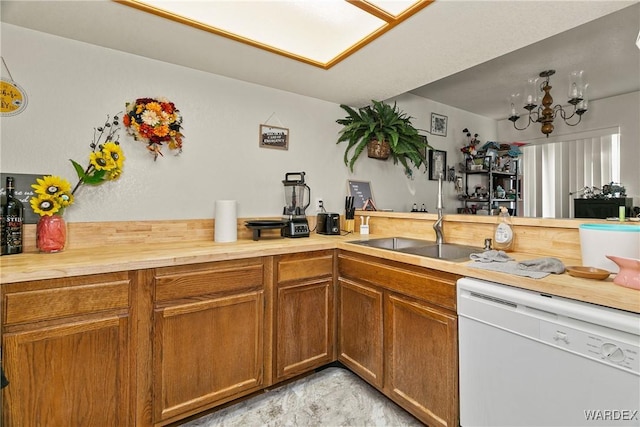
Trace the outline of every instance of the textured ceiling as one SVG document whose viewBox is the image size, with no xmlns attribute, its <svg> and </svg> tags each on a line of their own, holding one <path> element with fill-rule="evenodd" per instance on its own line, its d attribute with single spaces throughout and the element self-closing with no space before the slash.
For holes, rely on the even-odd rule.
<svg viewBox="0 0 640 427">
<path fill-rule="evenodd" d="M 507 118 L 507 98 L 512 93 L 522 93 L 527 77 L 537 77 L 542 70 L 555 69 L 556 73 L 550 80 L 554 102 L 566 105 L 570 71 L 584 70 L 590 99 L 599 99 L 640 90 L 640 51 L 635 43 L 640 27 L 640 2 L 632 6 L 482 64 L 416 89 L 412 93 L 455 107 L 496 119 Z"/>
<path fill-rule="evenodd" d="M 445 87 L 442 79 L 522 48 L 639 2 L 617 1 L 458 1 L 439 0 L 375 40 L 328 71 L 181 24 L 110 1 L 98 1 L 2 1 L 0 15 L 4 22 L 229 77 L 324 100 L 356 106 L 367 104 L 371 99 L 386 99 L 419 88 L 417 92 L 433 99 L 465 109 L 464 103 L 450 101 L 441 93 L 448 92 L 452 97 L 459 92 L 460 82 Z M 508 86 L 509 79 L 519 82 L 544 68 L 555 68 L 561 73 L 567 54 L 554 59 L 521 66 L 511 77 L 495 74 L 495 81 Z M 505 97 L 513 88 L 497 88 L 487 95 L 485 79 L 484 86 L 465 85 L 464 98 L 477 98 L 482 105 L 492 96 Z M 430 94 L 424 86 L 440 80 L 440 95 Z M 595 61 L 603 53 L 586 49 Z M 589 64 L 585 62 L 584 68 L 589 75 Z M 473 75 L 462 80 L 476 80 Z M 637 8 L 632 11 L 637 18 Z"/>
</svg>

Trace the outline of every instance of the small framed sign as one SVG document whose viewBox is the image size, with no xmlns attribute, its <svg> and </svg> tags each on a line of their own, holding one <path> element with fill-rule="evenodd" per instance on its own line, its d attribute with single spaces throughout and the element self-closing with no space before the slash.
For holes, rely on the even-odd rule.
<svg viewBox="0 0 640 427">
<path fill-rule="evenodd" d="M 364 181 L 348 180 L 348 189 L 349 195 L 354 197 L 354 203 L 353 207 L 357 209 L 363 209 L 369 200 L 369 205 L 373 204 L 374 199 L 372 194 L 370 182 Z"/>
<path fill-rule="evenodd" d="M 11 116 L 19 114 L 25 110 L 28 100 L 26 91 L 14 81 L 1 78 L 0 81 L 0 114 L 3 116 Z"/>
<path fill-rule="evenodd" d="M 14 177 L 14 193 L 17 199 L 22 202 L 24 210 L 24 224 L 36 224 L 39 220 L 40 216 L 33 211 L 30 202 L 31 197 L 35 195 L 35 191 L 31 186 L 32 184 L 36 184 L 36 180 L 46 175 L 47 174 L 41 174 L 37 175 L 33 174 L 8 173 L 4 172 L 0 174 L 0 194 L 4 196 L 6 195 L 5 185 L 7 176 Z"/>
<path fill-rule="evenodd" d="M 447 133 L 447 123 L 448 119 L 447 116 L 442 115 L 435 113 L 431 113 L 431 135 L 444 136 L 446 137 Z"/>
<path fill-rule="evenodd" d="M 284 150 L 288 150 L 289 138 L 289 129 L 285 128 L 262 124 L 260 125 L 259 146 L 262 148 L 272 148 Z"/>
</svg>

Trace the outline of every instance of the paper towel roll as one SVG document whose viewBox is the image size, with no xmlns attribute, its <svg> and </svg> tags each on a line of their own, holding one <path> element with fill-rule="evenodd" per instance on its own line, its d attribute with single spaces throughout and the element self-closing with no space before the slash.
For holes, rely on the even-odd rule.
<svg viewBox="0 0 640 427">
<path fill-rule="evenodd" d="M 215 242 L 235 242 L 237 239 L 237 202 L 234 200 L 217 200 L 215 203 L 215 217 L 214 238 Z"/>
</svg>

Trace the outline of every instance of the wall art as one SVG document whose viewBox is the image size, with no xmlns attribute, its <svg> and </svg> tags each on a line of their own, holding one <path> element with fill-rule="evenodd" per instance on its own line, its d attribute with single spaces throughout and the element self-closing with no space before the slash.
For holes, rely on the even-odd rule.
<svg viewBox="0 0 640 427">
<path fill-rule="evenodd" d="M 262 148 L 271 148 L 284 150 L 288 150 L 289 138 L 289 129 L 285 128 L 262 124 L 260 125 L 259 146 Z"/>
<path fill-rule="evenodd" d="M 447 116 L 442 115 L 435 113 L 431 113 L 431 135 L 444 136 L 446 137 L 447 133 L 447 123 L 448 119 Z"/>
</svg>

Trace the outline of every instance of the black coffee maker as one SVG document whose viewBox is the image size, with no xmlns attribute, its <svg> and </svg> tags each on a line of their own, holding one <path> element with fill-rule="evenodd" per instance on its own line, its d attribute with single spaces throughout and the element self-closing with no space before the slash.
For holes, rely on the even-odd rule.
<svg viewBox="0 0 640 427">
<path fill-rule="evenodd" d="M 282 181 L 285 187 L 285 206 L 283 210 L 283 219 L 287 220 L 287 224 L 282 230 L 282 235 L 286 237 L 309 237 L 309 227 L 305 212 L 310 203 L 310 188 L 304 183 L 305 172 L 297 172 L 295 173 L 285 173 L 285 180 Z"/>
</svg>

